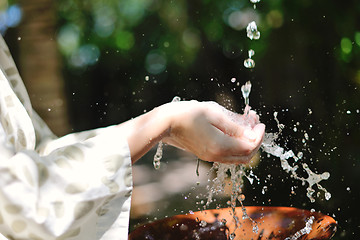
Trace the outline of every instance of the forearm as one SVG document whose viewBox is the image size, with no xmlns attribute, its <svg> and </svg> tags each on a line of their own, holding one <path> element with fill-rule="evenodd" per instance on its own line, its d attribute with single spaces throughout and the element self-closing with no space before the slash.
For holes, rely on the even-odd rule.
<svg viewBox="0 0 360 240">
<path fill-rule="evenodd" d="M 148 151 L 164 137 L 168 136 L 170 127 L 170 116 L 166 112 L 167 105 L 166 104 L 156 108 L 149 112 L 123 123 L 116 126 L 121 129 L 121 132 L 123 132 L 127 139 L 130 150 L 132 162 L 134 163 Z"/>
<path fill-rule="evenodd" d="M 182 149 L 192 153 L 204 160 L 214 162 L 237 163 L 245 163 L 249 161 L 261 144 L 265 129 L 264 125 L 259 123 L 257 115 L 252 113 L 248 120 L 240 115 L 232 113 L 219 105 L 212 102 L 182 101 L 169 103 L 156 108 L 149 112 L 134 119 L 128 121 L 117 126 L 120 130 L 121 134 L 126 137 L 130 150 L 132 161 L 134 163 L 157 143 L 162 140 L 166 143 Z"/>
</svg>

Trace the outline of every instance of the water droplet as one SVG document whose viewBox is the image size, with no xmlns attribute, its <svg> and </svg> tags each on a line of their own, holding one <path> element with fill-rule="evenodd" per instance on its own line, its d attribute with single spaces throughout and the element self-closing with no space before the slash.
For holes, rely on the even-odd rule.
<svg viewBox="0 0 360 240">
<path fill-rule="evenodd" d="M 253 59 L 249 58 L 247 59 L 245 59 L 244 62 L 244 66 L 247 68 L 254 68 L 255 66 L 255 61 Z"/>
<path fill-rule="evenodd" d="M 198 224 L 202 227 L 206 227 L 207 226 L 207 222 L 203 220 Z"/>
<path fill-rule="evenodd" d="M 329 172 L 325 172 L 321 174 L 321 179 L 326 180 L 330 177 L 330 173 Z"/>
<path fill-rule="evenodd" d="M 327 192 L 325 194 L 325 199 L 328 200 L 331 198 L 331 193 Z"/>
<path fill-rule="evenodd" d="M 224 217 L 222 220 L 221 218 L 221 223 L 224 225 L 226 225 L 227 221 Z"/>
<path fill-rule="evenodd" d="M 175 96 L 172 100 L 172 102 L 180 102 L 181 100 L 181 98 L 177 96 Z"/>
<path fill-rule="evenodd" d="M 303 152 L 298 152 L 297 156 L 300 160 L 303 156 Z"/>
<path fill-rule="evenodd" d="M 260 0 L 250 0 L 250 2 L 255 4 L 256 3 L 260 2 Z"/>
<path fill-rule="evenodd" d="M 145 76 L 145 81 L 149 81 L 149 76 Z"/>
<path fill-rule="evenodd" d="M 188 226 L 184 224 L 181 224 L 180 229 L 182 231 L 187 231 L 188 230 Z"/>
<path fill-rule="evenodd" d="M 236 78 L 232 77 L 234 78 L 231 78 L 231 82 L 234 83 L 236 82 Z"/>
<path fill-rule="evenodd" d="M 154 160 L 153 163 L 154 167 L 156 170 L 160 169 L 161 163 L 162 162 Z"/>
<path fill-rule="evenodd" d="M 249 23 L 246 29 L 247 33 L 247 37 L 251 39 L 252 40 L 256 40 L 260 38 L 260 31 L 257 30 L 257 26 L 255 22 L 256 21 L 253 21 Z"/>
<path fill-rule="evenodd" d="M 351 111 L 349 110 L 348 109 L 346 113 L 348 114 L 351 114 Z"/>
<path fill-rule="evenodd" d="M 244 194 L 240 194 L 238 197 L 238 201 L 241 202 L 245 200 L 245 195 Z"/>
<path fill-rule="evenodd" d="M 309 137 L 307 133 L 305 131 L 304 136 L 306 140 L 309 140 Z"/>
<path fill-rule="evenodd" d="M 18 37 L 17 40 L 19 41 L 23 38 L 20 37 Z"/>
<path fill-rule="evenodd" d="M 257 234 L 259 230 L 259 228 L 257 224 L 256 223 L 253 227 L 252 231 Z"/>
<path fill-rule="evenodd" d="M 250 49 L 248 52 L 249 59 L 250 58 L 253 56 L 254 56 L 255 53 L 254 50 Z"/>
<path fill-rule="evenodd" d="M 262 194 L 266 194 L 265 193 L 267 190 L 267 186 L 264 186 L 262 190 Z"/>
</svg>

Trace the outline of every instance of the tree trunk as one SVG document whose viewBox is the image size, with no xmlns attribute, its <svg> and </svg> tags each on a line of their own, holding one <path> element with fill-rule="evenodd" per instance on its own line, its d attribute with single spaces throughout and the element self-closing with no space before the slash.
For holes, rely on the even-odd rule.
<svg viewBox="0 0 360 240">
<path fill-rule="evenodd" d="M 61 71 L 61 60 L 59 55 L 55 36 L 56 26 L 55 0 L 21 0 L 20 5 L 23 11 L 23 18 L 22 22 L 19 26 L 19 54 L 20 72 L 28 91 L 33 107 L 49 126 L 55 134 L 62 135 L 70 131 L 65 95 L 64 92 L 64 83 Z"/>
</svg>

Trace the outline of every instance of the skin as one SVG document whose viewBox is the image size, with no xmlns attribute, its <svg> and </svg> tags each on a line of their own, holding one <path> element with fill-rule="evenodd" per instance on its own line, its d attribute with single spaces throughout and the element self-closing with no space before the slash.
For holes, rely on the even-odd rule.
<svg viewBox="0 0 360 240">
<path fill-rule="evenodd" d="M 135 162 L 161 140 L 165 143 L 169 144 L 194 154 L 199 158 L 206 161 L 237 164 L 248 163 L 259 148 L 262 142 L 265 131 L 265 125 L 259 122 L 259 118 L 254 111 L 250 111 L 248 115 L 244 115 L 236 114 L 213 102 L 182 101 L 180 102 L 173 102 L 162 105 L 145 114 L 121 124 L 117 126 L 126 134 L 133 163 Z"/>
</svg>

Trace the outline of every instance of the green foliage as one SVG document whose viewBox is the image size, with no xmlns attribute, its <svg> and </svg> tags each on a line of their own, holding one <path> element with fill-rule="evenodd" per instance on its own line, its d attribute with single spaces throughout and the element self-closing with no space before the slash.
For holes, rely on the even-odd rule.
<svg viewBox="0 0 360 240">
<path fill-rule="evenodd" d="M 79 50 L 83 44 L 92 44 L 101 50 L 100 56 L 110 49 L 119 50 L 124 57 L 130 54 L 150 54 L 154 47 L 166 55 L 168 65 L 188 67 L 195 61 L 202 46 L 207 43 L 225 45 L 226 51 L 239 51 L 243 50 L 245 43 L 244 31 L 250 19 L 260 20 L 260 17 L 251 4 L 237 1 L 198 1 L 194 2 L 182 0 L 178 1 L 163 1 L 143 0 L 121 1 L 110 0 L 96 1 L 80 1 L 64 0 L 58 2 L 58 8 L 60 19 L 60 28 L 58 34 L 58 41 L 61 51 L 70 65 L 78 67 L 85 67 L 91 64 L 87 62 L 76 63 L 73 55 L 79 55 Z M 265 31 L 269 31 L 273 27 L 280 27 L 282 14 L 278 11 L 272 14 L 269 18 L 262 36 L 266 36 Z M 237 40 L 233 41 L 235 35 Z"/>
</svg>

